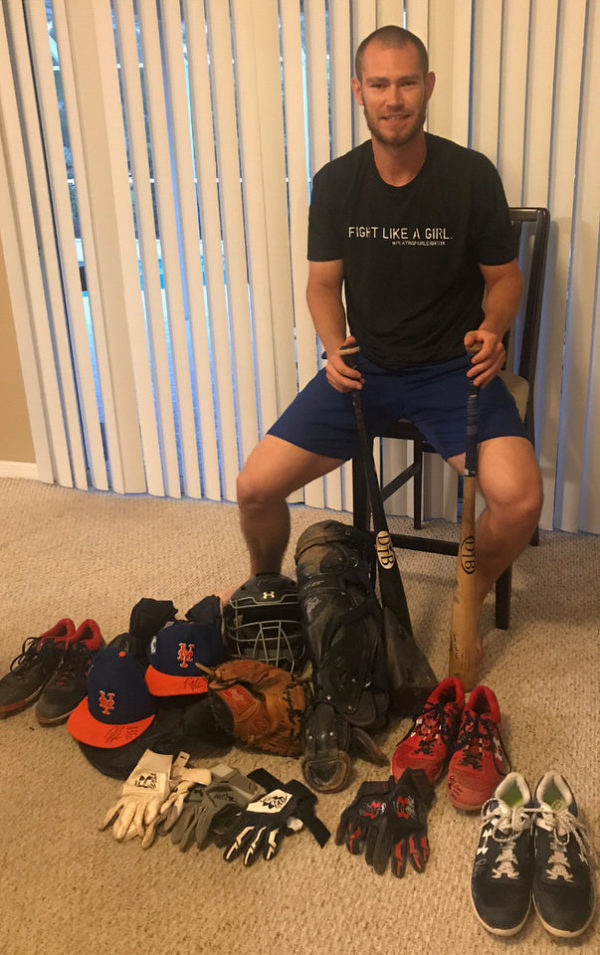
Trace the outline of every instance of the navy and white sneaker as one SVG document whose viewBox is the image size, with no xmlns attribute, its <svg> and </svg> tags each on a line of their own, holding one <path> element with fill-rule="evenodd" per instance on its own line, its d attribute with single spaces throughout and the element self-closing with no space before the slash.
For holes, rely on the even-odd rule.
<svg viewBox="0 0 600 955">
<path fill-rule="evenodd" d="M 533 857 L 531 832 L 533 813 L 530 789 L 522 775 L 511 771 L 498 785 L 493 795 L 481 808 L 481 831 L 471 877 L 471 898 L 477 918 L 489 932 L 502 936 L 512 936 L 519 932 L 526 922 L 531 902 L 532 861 Z"/>
<path fill-rule="evenodd" d="M 545 929 L 553 935 L 560 937 L 574 937 L 583 933 L 591 923 L 594 914 L 595 896 L 591 866 L 596 857 L 584 825 L 578 815 L 578 809 L 571 790 L 563 777 L 554 771 L 545 774 L 536 785 L 533 802 L 535 810 L 534 843 L 533 900 L 536 911 Z"/>
</svg>

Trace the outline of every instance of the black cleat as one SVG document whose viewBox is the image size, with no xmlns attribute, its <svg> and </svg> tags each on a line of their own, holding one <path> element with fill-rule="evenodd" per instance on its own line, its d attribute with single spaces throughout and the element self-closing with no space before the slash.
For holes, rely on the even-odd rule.
<svg viewBox="0 0 600 955">
<path fill-rule="evenodd" d="M 44 687 L 55 671 L 60 661 L 63 651 L 72 640 L 75 633 L 75 626 L 72 620 L 64 617 L 54 627 L 37 637 L 30 637 L 23 644 L 21 653 L 12 661 L 9 672 L 0 681 L 0 718 L 21 711 L 38 698 Z"/>
</svg>

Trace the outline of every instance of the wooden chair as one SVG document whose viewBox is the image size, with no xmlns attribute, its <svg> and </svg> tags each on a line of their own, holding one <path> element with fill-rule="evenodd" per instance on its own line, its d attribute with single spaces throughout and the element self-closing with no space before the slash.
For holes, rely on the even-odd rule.
<svg viewBox="0 0 600 955">
<path fill-rule="evenodd" d="M 520 208 L 512 207 L 510 213 L 518 248 L 518 256 L 524 280 L 524 289 L 521 309 L 513 326 L 506 335 L 504 342 L 507 354 L 506 366 L 501 373 L 516 402 L 520 414 L 529 435 L 535 444 L 534 421 L 534 399 L 536 366 L 550 220 L 549 210 L 540 207 Z M 401 439 L 413 443 L 413 463 L 381 488 L 384 501 L 410 480 L 413 479 L 414 529 L 422 529 L 423 465 L 424 453 L 437 453 L 413 424 L 405 420 L 399 420 L 379 435 L 385 439 Z M 370 520 L 367 492 L 363 468 L 359 458 L 352 461 L 353 504 L 354 525 L 369 530 Z M 394 547 L 457 556 L 458 541 L 427 538 L 417 535 L 391 534 Z M 495 621 L 498 628 L 505 629 L 509 627 L 512 571 L 510 566 L 498 580 L 495 587 Z M 537 530 L 531 544 L 538 544 Z"/>
</svg>

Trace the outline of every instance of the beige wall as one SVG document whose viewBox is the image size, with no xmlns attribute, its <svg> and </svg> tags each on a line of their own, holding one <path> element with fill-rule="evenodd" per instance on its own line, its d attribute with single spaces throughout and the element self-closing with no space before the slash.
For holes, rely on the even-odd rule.
<svg viewBox="0 0 600 955">
<path fill-rule="evenodd" d="M 5 263 L 2 248 L 0 244 L 0 461 L 35 463 L 35 455 L 17 347 L 12 311 L 9 297 Z"/>
</svg>

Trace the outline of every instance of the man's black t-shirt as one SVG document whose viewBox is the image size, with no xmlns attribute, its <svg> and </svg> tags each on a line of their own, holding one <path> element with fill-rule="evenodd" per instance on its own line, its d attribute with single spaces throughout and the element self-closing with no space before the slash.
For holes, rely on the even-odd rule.
<svg viewBox="0 0 600 955">
<path fill-rule="evenodd" d="M 427 155 L 423 166 L 411 183 L 397 188 L 384 183 L 376 169 L 370 140 L 323 167 L 314 177 L 309 218 L 308 258 L 312 261 L 343 260 L 345 297 L 349 329 L 357 339 L 365 357 L 386 368 L 447 361 L 464 354 L 463 334 L 481 324 L 484 283 L 478 265 L 501 265 L 515 258 L 515 243 L 502 182 L 493 164 L 482 154 L 426 133 Z"/>
</svg>

